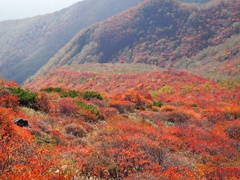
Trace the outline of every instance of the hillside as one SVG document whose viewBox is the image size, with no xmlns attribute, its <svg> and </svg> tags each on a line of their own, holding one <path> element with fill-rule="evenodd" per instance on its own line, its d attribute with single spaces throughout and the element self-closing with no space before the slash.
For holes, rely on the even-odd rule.
<svg viewBox="0 0 240 180">
<path fill-rule="evenodd" d="M 237 0 L 216 1 L 203 5 L 191 3 L 182 3 L 172 0 L 146 0 L 135 7 L 86 28 L 82 30 L 69 42 L 42 68 L 22 86 L 18 85 L 15 81 L 6 81 L 0 77 L 0 180 L 7 180 L 11 179 L 24 180 L 31 179 L 62 180 L 82 179 L 111 180 L 240 180 L 240 92 L 239 47 L 240 43 L 239 30 L 239 4 Z"/>
<path fill-rule="evenodd" d="M 160 180 L 228 179 L 236 180 L 240 178 L 240 151 L 239 147 L 240 133 L 240 85 L 232 82 L 215 82 L 183 71 L 169 70 L 154 72 L 137 71 L 138 68 L 144 69 L 144 65 L 128 66 L 123 64 L 107 65 L 100 66 L 95 64 L 94 68 L 84 73 L 77 66 L 74 74 L 69 71 L 69 67 L 61 68 L 41 80 L 37 86 L 40 90 L 30 91 L 19 86 L 13 82 L 0 81 L 0 175 L 2 180 L 15 179 L 93 179 L 123 179 Z M 101 72 L 105 69 L 112 72 L 107 75 Z M 134 68 L 135 73 L 124 73 Z M 155 66 L 148 66 L 147 69 L 153 69 L 157 70 Z M 22 119 L 18 125 L 12 121 Z M 83 68 L 88 69 L 90 65 L 85 64 Z"/>
<path fill-rule="evenodd" d="M 110 65 L 106 64 L 102 65 L 98 64 L 85 64 L 84 67 L 79 66 L 75 67 L 78 71 L 69 70 L 69 67 L 62 67 L 55 70 L 51 71 L 47 75 L 39 77 L 25 86 L 27 88 L 34 90 L 38 90 L 50 87 L 60 87 L 64 89 L 72 89 L 80 91 L 85 91 L 89 90 L 107 93 L 110 95 L 120 94 L 125 91 L 133 90 L 139 92 L 147 92 L 165 101 L 183 101 L 192 104 L 197 103 L 197 98 L 203 97 L 211 99 L 205 105 L 210 104 L 213 102 L 226 100 L 230 103 L 235 100 L 238 102 L 237 97 L 240 95 L 238 91 L 240 84 L 233 81 L 222 81 L 216 82 L 182 71 L 168 70 L 168 71 L 159 69 L 155 66 L 149 66 L 138 64 L 133 65 L 125 64 L 118 64 Z M 222 87 L 233 90 L 235 99 L 232 94 L 227 97 Z M 97 71 L 92 69 L 86 72 L 86 68 L 91 68 L 93 66 L 97 67 Z M 85 68 L 85 71 L 81 70 Z"/>
<path fill-rule="evenodd" d="M 62 180 L 68 179 L 137 180 L 221 180 L 240 180 L 240 91 L 239 48 L 240 44 L 239 29 L 239 1 L 214 1 L 204 5 L 168 0 L 146 0 L 135 7 L 83 29 L 69 42 L 42 68 L 31 78 L 25 81 L 24 87 L 19 85 L 14 81 L 6 81 L 0 77 L 0 180 L 7 180 L 11 179 L 24 180 L 31 179 Z M 35 61 L 26 61 L 27 65 L 22 73 L 28 73 L 27 68 L 34 66 Z M 42 44 L 51 42 L 45 42 L 44 35 Z M 57 32 L 55 37 L 61 37 Z"/>
<path fill-rule="evenodd" d="M 48 70 L 65 65 L 74 65 L 87 62 L 110 63 L 118 62 L 133 63 L 143 63 L 155 65 L 167 69 L 179 69 L 197 73 L 206 77 L 235 78 L 239 78 L 239 52 L 240 47 L 239 31 L 240 25 L 239 21 L 240 17 L 239 12 L 240 4 L 237 0 L 223 1 L 216 1 L 203 5 L 199 5 L 182 3 L 172 0 L 149 0 L 131 9 L 110 18 L 102 22 L 93 25 L 81 31 L 48 62 L 37 74 L 38 75 L 48 72 Z M 226 72 L 221 69 L 227 69 L 230 67 L 235 71 L 232 73 Z"/>
<path fill-rule="evenodd" d="M 21 83 L 37 71 L 62 47 L 82 29 L 96 22 L 101 21 L 111 16 L 134 6 L 144 0 L 123 0 L 119 1 L 111 0 L 87 0 L 77 3 L 70 7 L 54 13 L 21 20 L 7 21 L 0 22 L 0 47 L 1 45 L 0 54 L 0 76 L 9 79 L 13 79 L 20 83 Z"/>
<path fill-rule="evenodd" d="M 211 1 L 212 0 L 181 0 L 181 2 L 188 3 L 207 3 Z"/>
</svg>

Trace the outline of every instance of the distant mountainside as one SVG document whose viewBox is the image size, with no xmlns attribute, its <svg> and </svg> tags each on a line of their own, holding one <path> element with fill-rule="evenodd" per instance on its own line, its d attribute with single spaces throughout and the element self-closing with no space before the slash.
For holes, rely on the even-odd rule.
<svg viewBox="0 0 240 180">
<path fill-rule="evenodd" d="M 138 4 L 140 2 L 145 0 L 123 0 L 119 1 L 113 0 L 85 0 L 63 10 L 50 14 L 26 19 L 11 21 L 6 21 L 0 22 L 0 76 L 9 79 L 13 79 L 20 83 L 36 72 L 40 68 L 62 47 L 82 29 L 92 24 L 105 19 L 111 16 Z"/>
<path fill-rule="evenodd" d="M 240 26 L 239 20 L 240 18 L 240 2 L 236 0 L 224 1 L 214 1 L 206 5 L 194 5 L 183 4 L 177 1 L 171 0 L 149 0 L 129 10 L 112 17 L 102 22 L 93 25 L 81 31 L 64 47 L 39 71 L 37 75 L 43 74 L 54 68 L 65 65 L 73 65 L 87 62 L 110 63 L 116 62 L 133 63 L 143 63 L 155 65 L 167 69 L 181 69 L 196 72 L 198 69 L 198 73 L 205 76 L 220 74 L 223 76 L 227 75 L 235 77 L 239 77 L 240 71 L 239 62 L 240 36 L 239 38 Z M 228 74 L 230 72 L 222 73 L 228 68 L 234 70 Z"/>
<path fill-rule="evenodd" d="M 181 2 L 190 3 L 207 3 L 211 1 L 212 0 L 181 0 Z"/>
<path fill-rule="evenodd" d="M 143 64 L 124 64 L 120 63 L 112 64 L 94 64 L 90 70 L 91 64 L 84 64 L 84 68 L 89 70 L 87 72 L 83 70 L 82 65 L 76 67 L 75 71 L 70 71 L 68 67 L 62 67 L 55 69 L 44 76 L 39 76 L 33 81 L 24 86 L 30 89 L 38 90 L 43 89 L 49 87 L 60 87 L 64 89 L 74 89 L 80 91 L 85 91 L 90 90 L 94 91 L 107 92 L 110 94 L 116 94 L 121 93 L 125 91 L 133 89 L 137 91 L 146 92 L 152 92 L 161 89 L 161 87 L 166 86 L 170 87 L 169 92 L 172 87 L 179 89 L 179 85 L 192 85 L 203 84 L 207 82 L 213 81 L 195 75 L 187 72 L 174 70 L 161 70 L 155 66 L 151 66 Z"/>
</svg>

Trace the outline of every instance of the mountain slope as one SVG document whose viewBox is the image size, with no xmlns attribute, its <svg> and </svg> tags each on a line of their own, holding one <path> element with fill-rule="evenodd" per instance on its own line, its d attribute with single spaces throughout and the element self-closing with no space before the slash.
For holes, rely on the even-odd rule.
<svg viewBox="0 0 240 180">
<path fill-rule="evenodd" d="M 89 25 L 102 20 L 136 5 L 143 0 L 124 0 L 120 1 L 108 0 L 88 0 L 77 3 L 70 7 L 55 13 L 21 20 L 0 22 L 0 47 L 1 45 L 0 54 L 0 76 L 4 77 L 8 79 L 13 79 L 20 83 L 33 74 L 40 68 L 63 46 L 78 32 Z"/>
<path fill-rule="evenodd" d="M 33 179 L 90 179 L 148 179 L 152 180 L 179 179 L 239 179 L 240 153 L 239 149 L 240 131 L 240 86 L 226 87 L 213 81 L 181 71 L 171 70 L 140 75 L 110 75 L 87 73 L 70 74 L 69 72 L 59 68 L 58 73 L 64 74 L 63 78 L 53 73 L 48 77 L 53 80 L 50 87 L 46 86 L 45 78 L 39 85 L 46 88 L 32 92 L 17 86 L 13 83 L 0 80 L 0 138 L 0 145 L 1 179 L 22 179 L 26 177 Z M 75 83 L 79 83 L 79 78 L 84 82 L 84 77 L 87 81 L 77 88 Z M 103 90 L 108 92 L 97 92 L 93 89 Z M 62 84 L 58 82 L 55 78 L 59 78 Z M 67 89 L 73 85 L 74 89 Z M 34 106 L 36 110 L 28 108 Z"/>
<path fill-rule="evenodd" d="M 212 0 L 181 0 L 181 2 L 190 3 L 207 3 L 211 1 Z"/>
<path fill-rule="evenodd" d="M 240 7 L 240 3 L 235 0 L 218 2 L 214 1 L 204 6 L 198 6 L 183 4 L 179 2 L 171 0 L 149 0 L 129 10 L 108 19 L 106 21 L 95 24 L 83 30 L 76 36 L 49 61 L 37 74 L 45 73 L 49 70 L 64 65 L 71 65 L 87 62 L 97 62 L 102 63 L 111 62 L 144 63 L 156 65 L 165 68 L 173 68 L 194 71 L 197 69 L 189 69 L 187 64 L 184 68 L 181 63 L 191 62 L 195 63 L 194 67 L 200 68 L 196 65 L 206 57 L 205 51 L 209 48 L 216 48 L 213 56 L 219 53 L 217 47 L 222 45 L 221 50 L 228 52 L 216 59 L 207 59 L 201 67 L 208 66 L 216 61 L 227 65 L 227 61 L 232 60 L 235 68 L 239 69 L 239 31 L 240 25 L 239 21 L 240 17 L 239 11 Z M 197 61 L 194 60 L 199 53 L 203 56 Z M 231 43 L 233 39 L 234 43 Z"/>
</svg>

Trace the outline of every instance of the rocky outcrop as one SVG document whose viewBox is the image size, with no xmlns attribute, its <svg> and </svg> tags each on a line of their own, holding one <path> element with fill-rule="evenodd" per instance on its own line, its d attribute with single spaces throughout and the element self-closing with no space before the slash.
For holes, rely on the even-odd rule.
<svg viewBox="0 0 240 180">
<path fill-rule="evenodd" d="M 29 121 L 21 118 L 18 118 L 16 119 L 12 122 L 15 122 L 13 123 L 21 127 L 28 127 L 29 126 L 28 122 Z"/>
</svg>

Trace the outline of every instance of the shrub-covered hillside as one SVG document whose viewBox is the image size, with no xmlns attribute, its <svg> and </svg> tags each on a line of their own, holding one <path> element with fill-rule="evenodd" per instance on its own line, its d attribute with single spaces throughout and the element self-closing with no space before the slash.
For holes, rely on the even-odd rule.
<svg viewBox="0 0 240 180">
<path fill-rule="evenodd" d="M 212 0 L 181 0 L 181 2 L 190 3 L 207 3 L 211 1 Z"/>
<path fill-rule="evenodd" d="M 240 130 L 239 120 L 240 116 L 240 84 L 229 81 L 216 82 L 188 73 L 180 71 L 163 71 L 151 73 L 126 75 L 122 74 L 109 76 L 90 73 L 74 74 L 76 81 L 69 77 L 73 74 L 60 69 L 58 73 L 64 73 L 62 83 L 54 80 L 49 81 L 52 86 L 38 84 L 39 90 L 31 91 L 19 86 L 13 82 L 0 81 L 0 179 L 85 179 L 89 178 L 102 179 L 146 179 L 150 180 L 183 179 L 240 179 L 240 152 L 239 146 Z M 81 87 L 74 84 L 81 80 Z"/>
<path fill-rule="evenodd" d="M 131 180 L 236 180 L 240 179 L 240 102 L 239 59 L 239 2 L 235 0 L 215 0 L 210 3 L 203 5 L 193 3 L 188 4 L 173 0 L 147 0 L 131 9 L 85 29 L 80 32 L 64 47 L 32 78 L 25 82 L 24 86 L 20 86 L 13 81 L 6 81 L 0 78 L 0 179 L 7 180 L 43 179 L 74 180 L 82 179 Z"/>
</svg>

